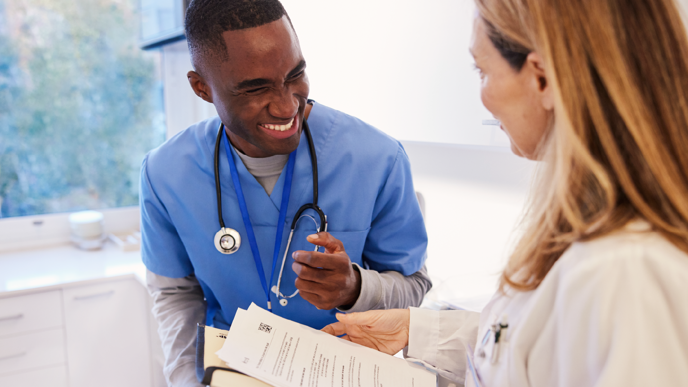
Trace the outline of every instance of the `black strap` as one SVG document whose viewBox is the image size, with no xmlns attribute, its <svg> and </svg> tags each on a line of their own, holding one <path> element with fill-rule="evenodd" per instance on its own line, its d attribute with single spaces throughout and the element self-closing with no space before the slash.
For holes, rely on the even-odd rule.
<svg viewBox="0 0 688 387">
<path fill-rule="evenodd" d="M 221 192 L 220 182 L 219 167 L 219 154 L 220 144 L 224 130 L 224 124 L 221 123 L 218 132 L 215 149 L 214 158 L 214 164 L 215 180 L 217 200 L 218 219 L 220 224 L 221 228 L 225 228 L 222 215 Z M 228 157 L 232 157 L 229 154 Z"/>
</svg>

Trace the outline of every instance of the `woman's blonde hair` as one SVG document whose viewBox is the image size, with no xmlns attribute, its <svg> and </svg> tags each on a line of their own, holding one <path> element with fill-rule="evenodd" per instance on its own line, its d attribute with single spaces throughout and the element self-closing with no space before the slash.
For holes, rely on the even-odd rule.
<svg viewBox="0 0 688 387">
<path fill-rule="evenodd" d="M 502 275 L 502 290 L 507 286 L 522 291 L 536 289 L 554 264 L 572 243 L 601 237 L 621 228 L 633 219 L 644 219 L 658 232 L 681 250 L 688 252 L 688 39 L 676 2 L 669 0 L 476 0 L 479 12 L 488 27 L 488 34 L 500 51 L 536 52 L 544 59 L 549 83 L 554 89 L 556 98 L 554 127 L 540 146 L 543 163 L 527 213 L 524 234 L 517 244 Z"/>
</svg>

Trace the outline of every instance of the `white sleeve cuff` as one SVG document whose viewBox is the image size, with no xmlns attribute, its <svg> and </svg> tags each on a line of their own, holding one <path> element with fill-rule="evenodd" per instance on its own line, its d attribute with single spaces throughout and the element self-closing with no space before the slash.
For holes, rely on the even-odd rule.
<svg viewBox="0 0 688 387">
<path fill-rule="evenodd" d="M 409 342 L 407 355 L 412 358 L 421 359 L 430 364 L 437 364 L 437 358 L 440 328 L 440 311 L 410 307 L 410 314 Z"/>
</svg>

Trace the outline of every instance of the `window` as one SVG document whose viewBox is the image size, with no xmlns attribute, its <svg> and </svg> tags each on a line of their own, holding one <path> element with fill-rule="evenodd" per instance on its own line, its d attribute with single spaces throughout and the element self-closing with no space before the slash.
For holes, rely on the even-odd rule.
<svg viewBox="0 0 688 387">
<path fill-rule="evenodd" d="M 135 0 L 0 0 L 0 217 L 11 217 L 92 209 L 101 209 L 137 205 L 140 163 L 145 153 L 165 141 L 165 128 L 159 51 L 145 52 L 138 48 L 139 18 Z"/>
</svg>

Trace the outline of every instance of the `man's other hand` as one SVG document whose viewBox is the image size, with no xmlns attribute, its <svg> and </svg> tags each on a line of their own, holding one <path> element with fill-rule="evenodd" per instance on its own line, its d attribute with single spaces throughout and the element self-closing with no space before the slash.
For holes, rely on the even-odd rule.
<svg viewBox="0 0 688 387">
<path fill-rule="evenodd" d="M 307 240 L 311 243 L 325 248 L 325 252 L 309 251 L 295 251 L 292 255 L 295 261 L 291 266 L 298 277 L 295 281 L 295 285 L 304 299 L 320 309 L 328 310 L 338 307 L 353 305 L 359 297 L 361 286 L 361 279 L 360 274 L 353 266 L 349 257 L 346 253 L 342 242 L 327 232 L 322 232 L 307 236 Z"/>
</svg>

